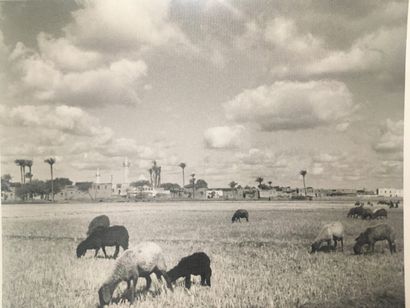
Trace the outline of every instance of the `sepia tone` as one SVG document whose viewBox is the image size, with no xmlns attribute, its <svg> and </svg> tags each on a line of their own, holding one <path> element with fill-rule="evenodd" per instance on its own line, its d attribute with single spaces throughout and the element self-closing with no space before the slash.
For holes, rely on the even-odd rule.
<svg viewBox="0 0 410 308">
<path fill-rule="evenodd" d="M 100 307 L 107 306 L 179 307 L 404 307 L 403 158 L 404 102 L 407 1 L 307 1 L 151 0 L 63 1 L 0 1 L 0 111 L 3 307 Z"/>
</svg>

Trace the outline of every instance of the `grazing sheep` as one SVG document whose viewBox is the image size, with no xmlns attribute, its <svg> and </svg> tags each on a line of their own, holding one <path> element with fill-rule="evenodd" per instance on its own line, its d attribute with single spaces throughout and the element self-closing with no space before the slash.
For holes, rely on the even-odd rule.
<svg viewBox="0 0 410 308">
<path fill-rule="evenodd" d="M 361 216 L 363 220 L 366 219 L 372 219 L 373 217 L 373 211 L 369 208 L 363 208 L 361 215 Z"/>
<path fill-rule="evenodd" d="M 191 286 L 191 275 L 201 275 L 201 285 L 211 286 L 211 279 L 212 271 L 210 265 L 210 260 L 208 256 L 203 252 L 198 252 L 189 256 L 182 258 L 176 266 L 167 273 L 172 283 L 181 277 L 185 277 L 185 286 L 188 290 Z"/>
<path fill-rule="evenodd" d="M 344 229 L 343 225 L 339 222 L 334 222 L 327 224 L 323 227 L 314 241 L 311 246 L 311 253 L 318 252 L 323 242 L 327 242 L 327 246 L 331 246 L 331 241 L 334 240 L 334 246 L 336 249 L 337 245 L 337 240 L 341 241 L 342 252 L 343 250 L 343 245 Z"/>
<path fill-rule="evenodd" d="M 107 256 L 105 249 L 106 246 L 115 246 L 116 248 L 115 252 L 113 257 L 116 258 L 118 255 L 120 245 L 124 250 L 128 249 L 128 245 L 129 237 L 127 229 L 123 226 L 113 226 L 106 228 L 98 228 L 92 233 L 83 241 L 78 245 L 77 250 L 77 256 L 78 258 L 85 255 L 88 249 L 95 249 L 95 257 L 96 257 L 101 247 L 103 251 L 106 258 Z"/>
<path fill-rule="evenodd" d="M 234 214 L 232 218 L 232 223 L 236 221 L 237 221 L 241 222 L 240 218 L 245 218 L 248 223 L 249 219 L 249 215 L 247 210 L 242 209 L 238 209 Z"/>
<path fill-rule="evenodd" d="M 164 256 L 161 247 L 152 242 L 142 242 L 132 249 L 126 250 L 116 262 L 114 270 L 98 291 L 100 304 L 100 307 L 107 305 L 111 302 L 113 293 L 120 282 L 126 281 L 128 286 L 128 290 L 131 291 L 131 295 L 130 302 L 133 303 L 135 296 L 135 291 L 138 279 L 140 277 L 146 278 L 147 282 L 146 290 L 150 289 L 151 281 L 150 275 L 154 272 L 159 280 L 162 276 L 165 278 L 168 288 L 172 290 L 173 288 L 166 272 L 166 265 Z"/>
<path fill-rule="evenodd" d="M 363 207 L 355 207 L 350 209 L 347 215 L 347 217 L 350 217 L 357 218 L 361 216 L 363 212 Z"/>
<path fill-rule="evenodd" d="M 88 227 L 87 236 L 88 236 L 96 229 L 100 227 L 108 228 L 110 225 L 110 221 L 108 216 L 104 215 L 100 215 L 100 216 L 95 217 L 90 223 Z"/>
<path fill-rule="evenodd" d="M 355 254 L 362 254 L 362 248 L 366 243 L 371 247 L 371 251 L 374 252 L 374 248 L 375 242 L 383 240 L 387 240 L 388 241 L 391 254 L 396 251 L 395 238 L 395 233 L 393 229 L 389 225 L 385 224 L 380 224 L 373 227 L 369 227 L 356 238 L 356 243 L 353 248 Z"/>
<path fill-rule="evenodd" d="M 384 209 L 379 209 L 375 211 L 372 216 L 372 219 L 380 219 L 387 218 L 387 211 Z"/>
</svg>

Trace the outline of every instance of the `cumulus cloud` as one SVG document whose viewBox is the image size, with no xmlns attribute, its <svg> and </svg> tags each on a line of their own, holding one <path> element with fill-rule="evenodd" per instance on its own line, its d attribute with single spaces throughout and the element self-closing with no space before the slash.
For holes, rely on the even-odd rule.
<svg viewBox="0 0 410 308">
<path fill-rule="evenodd" d="M 401 121 L 394 121 L 388 118 L 381 128 L 380 133 L 379 140 L 374 144 L 373 148 L 376 152 L 381 153 L 388 153 L 403 152 L 403 143 L 404 125 L 404 121 L 400 120 Z"/>
<path fill-rule="evenodd" d="M 82 49 L 76 46 L 70 41 L 67 38 L 63 37 L 56 39 L 45 33 L 40 33 L 37 38 L 40 53 L 44 59 L 47 59 L 51 61 L 58 67 L 65 70 L 83 70 L 97 67 L 102 61 L 104 56 L 97 52 Z"/>
<path fill-rule="evenodd" d="M 101 1 L 93 1 L 79 1 L 81 8 L 72 14 L 74 21 L 65 28 L 66 35 L 74 42 L 80 45 L 91 49 L 110 50 L 144 48 L 144 47 L 163 46 L 170 43 L 183 44 L 187 43 L 186 38 L 178 26 L 172 23 L 169 18 L 170 8 L 170 0 L 145 0 L 139 1 L 127 0 L 117 1 L 113 0 Z"/>
<path fill-rule="evenodd" d="M 29 50 L 21 43 L 18 43 L 12 55 L 12 58 L 16 64 L 17 68 L 21 74 L 21 82 L 22 88 L 31 93 L 40 101 L 56 101 L 64 103 L 68 105 L 80 105 L 92 107 L 115 103 L 126 104 L 136 104 L 139 100 L 137 91 L 141 77 L 146 76 L 147 66 L 143 60 L 134 61 L 126 59 L 121 59 L 104 66 L 93 69 L 77 72 L 65 72 L 59 69 L 53 61 L 47 59 L 36 53 Z"/>
<path fill-rule="evenodd" d="M 328 51 L 326 55 L 318 61 L 314 63 L 310 63 L 306 65 L 305 70 L 307 74 L 339 73 L 352 72 L 374 71 L 389 70 L 390 73 L 395 73 L 395 70 L 404 71 L 398 66 L 404 62 L 405 54 L 405 42 L 406 32 L 404 28 L 400 27 L 394 28 L 381 28 L 356 40 L 348 50 L 336 51 L 332 50 Z"/>
<path fill-rule="evenodd" d="M 238 95 L 230 101 L 223 104 L 227 118 L 238 123 L 248 122 L 257 124 L 265 131 L 290 130 L 296 130 L 345 123 L 354 111 L 356 107 L 353 102 L 351 93 L 344 83 L 332 80 L 319 80 L 321 81 L 298 82 L 286 81 L 276 82 L 270 86 L 265 85 L 254 89 L 246 90 Z"/>
<path fill-rule="evenodd" d="M 98 119 L 91 116 L 80 108 L 63 105 L 57 106 L 43 106 L 22 105 L 15 107 L 7 107 L 3 106 L 0 110 L 0 115 L 2 126 L 14 126 L 30 128 L 39 128 L 57 130 L 64 133 L 81 136 L 99 136 L 108 139 L 112 136 L 113 133 L 111 129 L 100 126 Z"/>
<path fill-rule="evenodd" d="M 243 126 L 237 125 L 239 126 L 226 126 L 214 127 L 207 129 L 204 133 L 204 138 L 205 144 L 208 148 L 215 149 L 230 149 L 239 147 L 241 143 L 242 135 L 244 130 Z"/>
<path fill-rule="evenodd" d="M 247 21 L 244 25 L 243 33 L 233 41 L 238 49 L 253 50 L 257 48 L 267 48 L 271 51 L 269 55 L 271 72 L 277 78 L 301 77 L 331 75 L 365 72 L 375 72 L 380 74 L 380 78 L 387 78 L 399 74 L 404 75 L 404 69 L 406 28 L 402 25 L 388 25 L 374 28 L 370 31 L 364 31 L 346 47 L 333 48 L 321 36 L 297 25 L 294 19 L 288 16 L 279 16 L 269 20 Z M 394 15 L 398 13 L 399 5 L 387 5 L 388 14 Z M 376 11 L 385 13 L 382 9 Z"/>
</svg>

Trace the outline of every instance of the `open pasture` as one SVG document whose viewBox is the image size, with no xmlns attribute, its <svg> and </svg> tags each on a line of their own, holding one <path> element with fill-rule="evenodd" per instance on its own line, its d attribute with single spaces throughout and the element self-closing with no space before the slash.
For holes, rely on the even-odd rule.
<svg viewBox="0 0 410 308">
<path fill-rule="evenodd" d="M 112 269 L 115 261 L 111 259 L 93 258 L 94 251 L 88 251 L 84 258 L 77 259 L 75 252 L 76 246 L 84 238 L 90 219 L 101 214 L 109 215 L 112 225 L 124 225 L 129 231 L 131 247 L 139 242 L 148 240 L 158 243 L 164 251 L 168 268 L 172 268 L 181 258 L 197 251 L 204 251 L 211 257 L 212 274 L 212 288 L 200 287 L 198 276 L 189 292 L 183 288 L 183 280 L 178 282 L 174 292 L 166 291 L 154 277 L 150 293 L 140 295 L 135 305 L 139 307 L 357 307 L 404 307 L 403 209 L 389 209 L 387 221 L 397 232 L 397 254 L 391 256 L 386 242 L 376 244 L 376 253 L 358 256 L 353 255 L 352 247 L 356 236 L 367 227 L 381 222 L 345 218 L 352 203 L 310 202 L 171 202 L 166 203 L 118 203 L 37 205 L 2 205 L 3 259 L 3 307 L 96 307 L 98 300 L 97 291 Z M 336 220 L 342 221 L 346 231 L 344 252 L 328 253 L 309 254 L 310 245 L 323 224 Z M 232 213 L 239 208 L 248 209 L 250 222 L 231 223 Z M 145 279 L 139 279 L 139 289 L 145 285 Z M 106 251 L 113 255 L 114 248 L 110 247 Z M 121 304 L 117 307 L 128 307 L 127 303 Z M 125 289 L 125 282 L 120 288 Z"/>
</svg>

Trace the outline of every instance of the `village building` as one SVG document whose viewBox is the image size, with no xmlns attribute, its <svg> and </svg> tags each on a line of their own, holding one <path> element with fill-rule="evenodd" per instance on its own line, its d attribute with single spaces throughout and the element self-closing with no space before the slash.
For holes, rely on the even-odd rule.
<svg viewBox="0 0 410 308">
<path fill-rule="evenodd" d="M 403 196 L 403 189 L 389 188 L 378 188 L 377 190 L 377 194 L 378 196 L 389 197 L 398 197 L 402 198 Z"/>
</svg>

